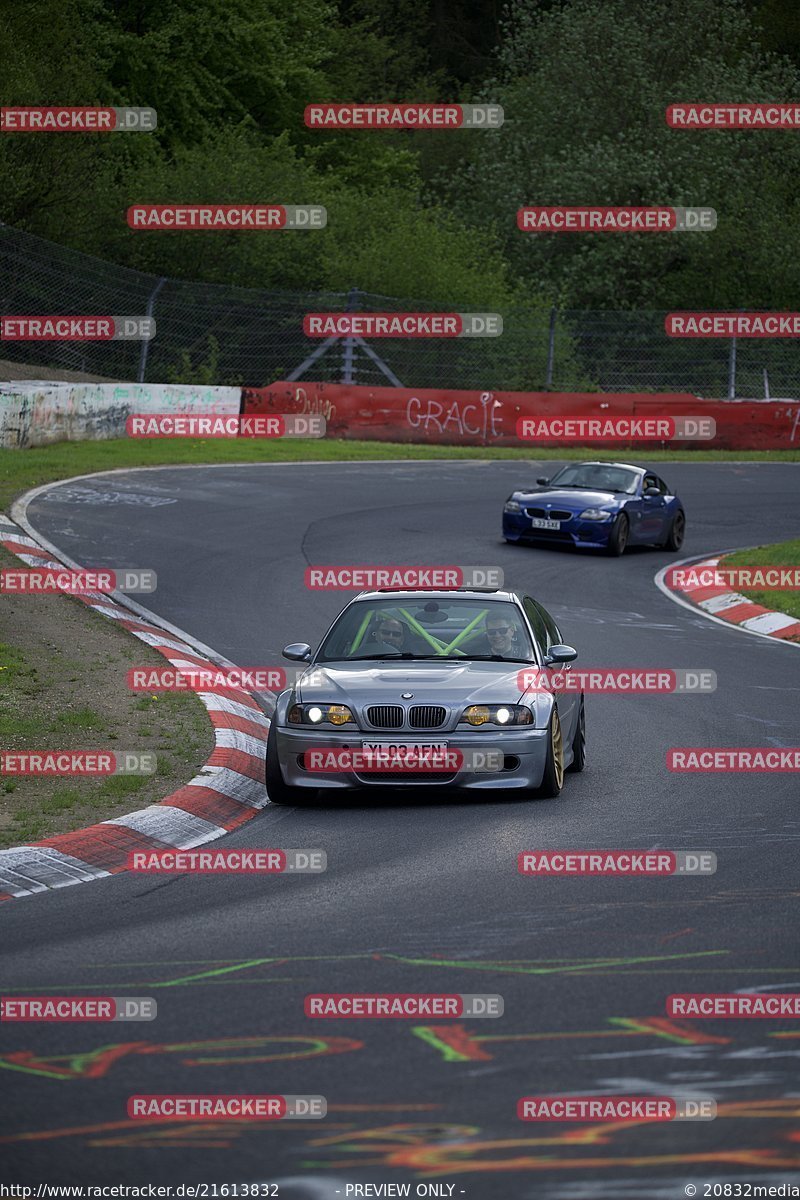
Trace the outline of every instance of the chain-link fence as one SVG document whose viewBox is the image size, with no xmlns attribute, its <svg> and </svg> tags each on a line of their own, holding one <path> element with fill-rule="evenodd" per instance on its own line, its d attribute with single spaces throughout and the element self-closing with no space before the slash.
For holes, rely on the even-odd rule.
<svg viewBox="0 0 800 1200">
<path fill-rule="evenodd" d="M 323 343 L 303 335 L 303 316 L 313 311 L 442 311 L 444 306 L 350 289 L 346 292 L 271 291 L 164 278 L 109 263 L 0 224 L 0 313 L 11 315 L 152 315 L 156 322 L 156 337 L 149 342 L 2 342 L 0 359 L 46 368 L 140 382 L 178 382 L 259 386 L 286 379 L 416 387 L 514 390 L 690 391 L 708 397 L 797 397 L 800 393 L 800 357 L 796 341 L 761 339 L 669 339 L 664 332 L 664 312 L 559 311 L 538 305 L 503 312 L 504 334 L 498 338 L 433 340 L 417 339 L 331 339 Z"/>
</svg>

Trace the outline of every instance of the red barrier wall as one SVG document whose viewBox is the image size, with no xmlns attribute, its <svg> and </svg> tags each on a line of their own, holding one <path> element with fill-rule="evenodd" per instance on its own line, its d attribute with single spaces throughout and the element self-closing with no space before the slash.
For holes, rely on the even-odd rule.
<svg viewBox="0 0 800 1200">
<path fill-rule="evenodd" d="M 516 438 L 516 423 L 519 417 L 572 417 L 605 419 L 621 416 L 653 417 L 710 416 L 716 421 L 717 435 L 713 441 L 674 441 L 667 444 L 693 449 L 714 448 L 739 449 L 788 449 L 800 447 L 800 400 L 707 400 L 688 393 L 563 393 L 491 392 L 381 387 L 375 388 L 333 384 L 275 382 L 271 387 L 242 389 L 242 413 L 321 413 L 328 422 L 328 437 L 366 440 L 463 445 L 508 445 L 536 447 L 537 443 Z M 576 444 L 568 439 L 537 444 L 550 448 Z M 637 441 L 636 446 L 655 448 L 668 443 Z M 584 440 L 580 444 L 608 447 L 613 443 Z"/>
</svg>

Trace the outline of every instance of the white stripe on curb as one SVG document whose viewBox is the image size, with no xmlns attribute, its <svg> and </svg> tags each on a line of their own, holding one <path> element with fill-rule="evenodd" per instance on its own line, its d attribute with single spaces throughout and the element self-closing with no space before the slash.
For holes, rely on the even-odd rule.
<svg viewBox="0 0 800 1200">
<path fill-rule="evenodd" d="M 221 836 L 219 827 L 204 819 L 171 805 L 155 804 L 122 817 L 111 819 L 101 823 L 113 825 L 122 825 L 175 847 L 191 849 L 217 836 Z"/>
<path fill-rule="evenodd" d="M 741 626 L 749 630 L 769 634 L 798 623 L 798 618 L 775 611 L 771 611 L 742 621 Z"/>
<path fill-rule="evenodd" d="M 259 709 L 252 708 L 246 705 L 215 693 L 199 692 L 198 694 L 209 711 L 216 712 L 223 712 L 232 716 L 236 716 L 267 729 L 269 723 L 264 713 Z"/>
<path fill-rule="evenodd" d="M 184 642 L 178 642 L 163 634 L 155 634 L 140 630 L 136 631 L 131 631 L 142 641 L 151 646 L 162 646 L 184 654 L 190 651 L 191 648 Z M 194 670 L 198 668 L 194 665 L 192 665 Z"/>
<path fill-rule="evenodd" d="M 223 747 L 243 752 L 253 757 L 260 762 L 264 757 L 266 743 L 265 739 L 259 739 L 249 734 L 244 733 L 238 730 L 223 726 L 216 728 L 217 745 Z"/>
<path fill-rule="evenodd" d="M 727 592 L 717 596 L 696 602 L 696 606 L 710 613 L 716 613 L 725 611 L 732 608 L 737 607 L 746 599 L 739 594 L 734 592 Z"/>
<path fill-rule="evenodd" d="M 104 877 L 125 869 L 125 860 L 111 857 L 109 864 L 113 870 L 97 867 L 49 846 L 35 845 L 0 850 L 0 892 L 15 898 Z M 236 667 L 209 649 L 157 617 L 120 594 L 109 596 L 92 592 L 86 607 L 111 619 L 147 624 L 147 630 L 128 630 L 143 643 L 158 647 L 173 667 L 179 662 L 191 670 L 198 667 L 180 655 L 195 654 L 202 660 L 202 669 Z M 187 850 L 224 836 L 230 829 L 225 825 L 218 825 L 191 811 L 191 798 L 185 798 L 185 804 L 160 802 L 121 817 L 105 820 L 100 825 L 125 827 L 158 844 Z M 260 776 L 264 760 L 268 720 L 261 709 L 208 692 L 197 693 L 214 726 L 215 751 L 240 751 L 252 758 Z M 238 804 L 253 815 L 269 802 L 263 780 L 232 769 L 206 763 L 201 772 L 172 796 L 191 786 L 206 789 Z M 239 718 L 264 731 L 263 737 L 214 724 L 213 712 Z M 63 562 L 15 551 L 17 559 L 41 567 L 84 569 L 65 556 Z M 25 537 L 5 518 L 0 518 L 0 539 L 37 547 L 32 537 Z M 92 854 L 103 853 L 102 837 L 98 842 L 93 838 Z M 243 689 L 234 689 L 244 698 L 252 694 Z M 23 511 L 31 493 L 20 502 Z M 48 554 L 56 549 L 46 544 Z"/>
<path fill-rule="evenodd" d="M 108 871 L 90 865 L 50 847 L 34 846 L 24 846 L 0 851 L 0 890 L 15 896 L 22 896 L 92 880 L 109 875 Z"/>
<path fill-rule="evenodd" d="M 658 571 L 654 578 L 655 585 L 668 599 L 695 615 L 734 632 L 744 632 L 751 636 L 763 639 L 772 643 L 800 649 L 800 643 L 777 637 L 753 628 L 746 628 L 744 624 L 726 620 L 706 610 L 669 587 L 666 582 L 667 573 L 679 567 L 717 565 L 725 556 L 747 549 L 755 549 L 755 547 L 735 547 L 720 552 L 715 558 L 686 558 L 665 566 Z M 739 597 L 742 603 L 753 603 L 744 597 Z M 749 622 L 759 618 L 748 618 Z"/>
<path fill-rule="evenodd" d="M 257 809 L 263 807 L 267 801 L 264 783 L 228 768 L 209 768 L 209 773 L 194 777 L 187 786 L 197 786 L 209 788 L 241 803 Z"/>
</svg>

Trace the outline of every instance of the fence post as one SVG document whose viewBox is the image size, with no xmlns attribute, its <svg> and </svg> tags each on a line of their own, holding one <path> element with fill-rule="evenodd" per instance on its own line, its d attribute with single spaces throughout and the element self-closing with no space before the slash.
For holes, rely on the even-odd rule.
<svg viewBox="0 0 800 1200">
<path fill-rule="evenodd" d="M 343 343 L 342 382 L 345 384 L 352 384 L 354 380 L 353 377 L 354 339 L 345 337 Z M 359 289 L 354 287 L 349 290 L 346 311 L 350 312 L 356 309 L 358 302 Z"/>
<path fill-rule="evenodd" d="M 731 340 L 729 355 L 728 374 L 728 399 L 734 399 L 736 387 L 736 338 L 734 335 Z"/>
<path fill-rule="evenodd" d="M 141 345 L 139 368 L 137 382 L 141 384 L 145 382 L 145 376 L 149 345 L 150 339 L 143 339 Z M 157 282 L 148 300 L 146 308 L 146 317 L 151 318 L 156 297 L 166 281 L 166 277 L 160 277 Z"/>
<path fill-rule="evenodd" d="M 552 306 L 550 311 L 549 328 L 549 332 L 548 355 L 545 386 L 548 388 L 552 387 L 553 378 L 556 322 L 557 314 L 556 306 Z"/>
</svg>

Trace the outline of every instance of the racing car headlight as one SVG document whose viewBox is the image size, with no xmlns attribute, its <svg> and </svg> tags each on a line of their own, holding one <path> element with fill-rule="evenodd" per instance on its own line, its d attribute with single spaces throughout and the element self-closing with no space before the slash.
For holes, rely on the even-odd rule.
<svg viewBox="0 0 800 1200">
<path fill-rule="evenodd" d="M 611 519 L 613 513 L 596 508 L 586 508 L 580 515 L 580 519 L 592 521 L 606 521 Z"/>
<path fill-rule="evenodd" d="M 460 723 L 466 723 L 475 727 L 491 723 L 500 726 L 523 725 L 534 724 L 531 710 L 524 705 L 516 704 L 487 706 L 481 705 L 473 705 L 466 708 L 460 719 Z"/>
<path fill-rule="evenodd" d="M 505 502 L 504 511 L 510 513 L 517 513 L 521 512 L 521 506 L 519 502 L 510 498 Z"/>
<path fill-rule="evenodd" d="M 355 723 L 350 709 L 346 706 L 339 704 L 295 704 L 288 710 L 288 723 L 301 725 L 305 724 L 318 725 L 326 722 L 338 726 L 350 723 Z"/>
</svg>

